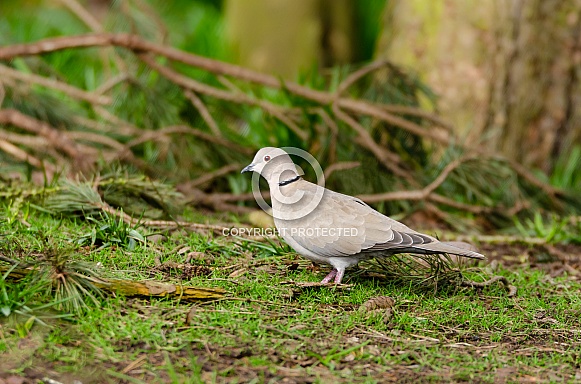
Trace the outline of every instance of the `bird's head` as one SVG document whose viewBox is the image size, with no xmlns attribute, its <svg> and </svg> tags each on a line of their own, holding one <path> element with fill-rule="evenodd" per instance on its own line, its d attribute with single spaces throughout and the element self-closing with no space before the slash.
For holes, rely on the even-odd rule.
<svg viewBox="0 0 581 384">
<path fill-rule="evenodd" d="M 258 173 L 266 179 L 269 184 L 274 182 L 279 183 L 282 181 L 298 176 L 295 164 L 290 157 L 287 152 L 279 148 L 271 147 L 266 147 L 259 150 L 250 164 L 243 169 L 242 169 L 241 173 L 252 171 Z"/>
</svg>

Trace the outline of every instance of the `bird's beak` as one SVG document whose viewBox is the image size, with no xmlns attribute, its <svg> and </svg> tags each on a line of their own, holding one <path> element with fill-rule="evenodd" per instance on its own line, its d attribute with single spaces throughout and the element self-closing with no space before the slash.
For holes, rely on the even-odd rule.
<svg viewBox="0 0 581 384">
<path fill-rule="evenodd" d="M 253 171 L 254 165 L 255 164 L 249 164 L 249 165 L 242 169 L 241 173 L 250 172 L 248 171 Z"/>
</svg>

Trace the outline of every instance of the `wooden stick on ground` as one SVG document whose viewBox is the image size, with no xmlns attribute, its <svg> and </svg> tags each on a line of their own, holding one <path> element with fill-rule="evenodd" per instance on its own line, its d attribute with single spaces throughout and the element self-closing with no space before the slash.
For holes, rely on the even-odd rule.
<svg viewBox="0 0 581 384">
<path fill-rule="evenodd" d="M 113 294 L 120 294 L 125 296 L 154 297 L 176 299 L 185 301 L 206 300 L 212 300 L 224 298 L 227 293 L 224 289 L 218 288 L 195 287 L 152 281 L 136 282 L 136 281 L 117 279 L 108 279 L 102 278 L 98 279 L 86 277 L 95 287 Z M 11 271 L 7 278 L 19 280 L 32 273 L 39 273 L 39 268 L 29 267 L 27 268 L 17 268 Z M 6 273 L 9 267 L 1 266 L 0 273 Z"/>
</svg>

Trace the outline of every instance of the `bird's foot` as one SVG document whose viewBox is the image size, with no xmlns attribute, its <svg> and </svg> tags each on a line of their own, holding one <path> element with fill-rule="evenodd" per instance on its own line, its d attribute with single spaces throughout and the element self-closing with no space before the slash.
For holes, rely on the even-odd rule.
<svg viewBox="0 0 581 384">
<path fill-rule="evenodd" d="M 335 279 L 338 271 L 335 269 L 333 269 L 321 282 L 321 284 L 326 284 L 330 282 L 334 277 Z"/>
<path fill-rule="evenodd" d="M 334 269 L 321 281 L 321 284 L 326 284 L 330 282 L 334 279 L 334 283 L 337 284 L 341 284 L 342 279 L 344 275 L 344 269 L 340 270 Z"/>
<path fill-rule="evenodd" d="M 344 269 L 339 269 L 341 270 L 338 270 L 335 276 L 334 282 L 336 285 L 341 284 L 342 279 L 344 275 Z"/>
</svg>

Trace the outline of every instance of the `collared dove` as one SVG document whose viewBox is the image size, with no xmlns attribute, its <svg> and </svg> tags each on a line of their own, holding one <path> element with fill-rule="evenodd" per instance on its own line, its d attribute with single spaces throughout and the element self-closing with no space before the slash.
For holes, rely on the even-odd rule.
<svg viewBox="0 0 581 384">
<path fill-rule="evenodd" d="M 300 176 L 290 156 L 280 148 L 267 147 L 259 150 L 250 165 L 244 168 L 241 173 L 252 171 L 259 173 L 268 182 L 271 194 L 274 222 L 279 234 L 297 253 L 317 263 L 329 264 L 334 268 L 320 283 L 328 283 L 334 279 L 334 284 L 340 284 L 346 268 L 356 265 L 359 261 L 399 253 L 434 254 L 450 254 L 477 259 L 486 259 L 482 254 L 469 250 L 470 244 L 454 242 L 441 242 L 434 237 L 417 232 L 401 223 L 378 212 L 357 198 L 335 192 L 305 180 Z"/>
</svg>

